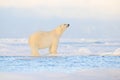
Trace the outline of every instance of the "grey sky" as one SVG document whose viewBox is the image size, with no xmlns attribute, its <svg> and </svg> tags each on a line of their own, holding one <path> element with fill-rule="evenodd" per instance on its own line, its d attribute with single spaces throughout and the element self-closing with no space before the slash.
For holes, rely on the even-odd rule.
<svg viewBox="0 0 120 80">
<path fill-rule="evenodd" d="M 0 0 L 0 37 L 2 38 L 13 37 L 11 38 L 18 37 L 27 37 L 32 33 L 36 31 L 45 30 L 43 31 L 51 30 L 58 26 L 58 25 L 63 23 L 67 23 L 71 24 L 71 26 L 65 33 L 63 37 L 66 38 L 120 38 L 120 8 L 120 0 Z"/>
</svg>

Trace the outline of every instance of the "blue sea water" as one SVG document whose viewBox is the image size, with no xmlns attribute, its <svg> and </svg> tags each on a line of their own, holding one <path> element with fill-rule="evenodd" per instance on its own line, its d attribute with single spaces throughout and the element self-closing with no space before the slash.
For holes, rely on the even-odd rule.
<svg viewBox="0 0 120 80">
<path fill-rule="evenodd" d="M 30 57 L 30 49 L 29 47 L 26 39 L 0 39 L 0 72 L 33 72 L 50 71 L 69 72 L 78 71 L 76 70 L 85 69 L 120 69 L 120 40 L 106 40 L 86 39 L 78 39 L 74 40 L 70 39 L 61 40 L 58 48 L 58 52 L 59 52 L 57 56 L 48 56 L 49 54 L 48 49 L 42 50 L 40 50 L 41 57 Z"/>
<path fill-rule="evenodd" d="M 120 57 L 118 56 L 65 56 L 49 57 L 19 57 L 15 56 L 17 57 L 10 56 L 12 57 L 5 56 L 1 56 L 0 59 L 0 72 L 32 72 L 49 71 L 53 71 L 66 72 L 70 72 L 79 70 L 84 69 L 120 69 Z"/>
</svg>

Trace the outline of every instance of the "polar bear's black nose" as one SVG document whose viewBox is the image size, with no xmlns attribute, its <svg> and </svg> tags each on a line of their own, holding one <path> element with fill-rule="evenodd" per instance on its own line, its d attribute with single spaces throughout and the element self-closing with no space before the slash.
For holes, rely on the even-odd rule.
<svg viewBox="0 0 120 80">
<path fill-rule="evenodd" d="M 71 24 L 68 24 L 68 28 L 70 25 Z"/>
</svg>

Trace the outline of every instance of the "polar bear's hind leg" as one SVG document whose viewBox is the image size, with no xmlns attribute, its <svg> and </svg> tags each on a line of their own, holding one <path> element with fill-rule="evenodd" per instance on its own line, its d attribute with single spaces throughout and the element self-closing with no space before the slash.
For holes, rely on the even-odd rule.
<svg viewBox="0 0 120 80">
<path fill-rule="evenodd" d="M 35 57 L 40 56 L 39 53 L 38 49 L 37 48 L 33 48 L 32 51 L 32 56 L 37 56 Z"/>
</svg>

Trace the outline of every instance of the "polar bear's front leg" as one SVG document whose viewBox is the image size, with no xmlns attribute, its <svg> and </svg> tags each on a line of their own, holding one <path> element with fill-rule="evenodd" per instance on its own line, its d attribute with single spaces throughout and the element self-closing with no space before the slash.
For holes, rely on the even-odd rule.
<svg viewBox="0 0 120 80">
<path fill-rule="evenodd" d="M 50 53 L 53 54 L 57 54 L 57 46 L 56 45 L 52 45 L 50 48 Z"/>
<path fill-rule="evenodd" d="M 32 51 L 32 56 L 36 56 L 34 57 L 40 56 L 38 50 L 39 49 L 33 48 Z"/>
<path fill-rule="evenodd" d="M 50 47 L 50 49 L 49 50 L 52 55 L 56 55 L 57 54 L 58 42 L 59 41 L 54 41 Z"/>
</svg>

